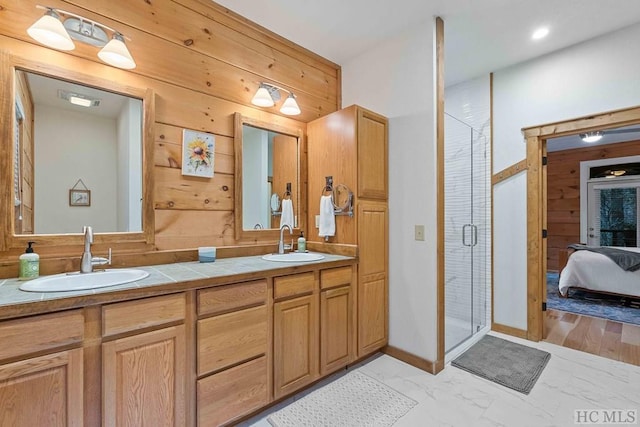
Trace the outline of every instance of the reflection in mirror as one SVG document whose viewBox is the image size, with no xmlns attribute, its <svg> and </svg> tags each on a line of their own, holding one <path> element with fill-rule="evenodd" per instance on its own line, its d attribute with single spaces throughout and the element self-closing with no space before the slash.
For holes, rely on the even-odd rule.
<svg viewBox="0 0 640 427">
<path fill-rule="evenodd" d="M 16 69 L 15 84 L 15 100 L 16 116 L 14 150 L 14 222 L 15 234 L 46 234 L 79 233 L 83 225 L 91 225 L 96 232 L 142 232 L 142 138 L 143 100 Z M 90 203 L 74 203 L 70 198 L 70 189 L 90 191 Z"/>
<path fill-rule="evenodd" d="M 244 230 L 257 229 L 279 229 L 283 221 L 297 226 L 298 208 L 298 138 L 247 124 L 242 124 L 242 222 Z M 291 190 L 287 194 L 288 184 Z M 292 203 L 283 203 L 289 199 Z M 286 206 L 292 206 L 292 212 Z"/>
</svg>

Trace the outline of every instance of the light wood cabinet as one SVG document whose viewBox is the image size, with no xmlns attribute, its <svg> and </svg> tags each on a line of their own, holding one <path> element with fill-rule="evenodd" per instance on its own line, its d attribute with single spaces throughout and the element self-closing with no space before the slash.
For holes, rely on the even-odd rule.
<svg viewBox="0 0 640 427">
<path fill-rule="evenodd" d="M 58 313 L 47 314 L 0 322 L 0 335 L 2 342 L 0 349 L 0 426 L 83 426 L 84 401 L 83 384 L 83 348 L 68 349 L 73 346 L 80 347 L 84 337 L 84 318 L 82 310 L 71 310 Z"/>
<path fill-rule="evenodd" d="M 388 196 L 388 142 L 387 119 L 384 117 L 362 108 L 357 108 L 357 131 L 358 141 L 357 160 L 358 180 L 357 193 L 359 197 L 364 198 L 386 200 Z"/>
<path fill-rule="evenodd" d="M 266 279 L 202 290 L 198 291 L 198 313 L 201 318 L 197 322 L 197 423 L 199 427 L 224 425 L 231 422 L 267 404 L 270 398 L 269 366 L 271 362 L 270 345 L 270 305 L 266 304 L 268 291 Z"/>
<path fill-rule="evenodd" d="M 50 427 L 83 426 L 83 350 L 79 348 L 38 357 L 31 358 L 8 364 L 0 365 L 0 426 L 46 426 Z"/>
<path fill-rule="evenodd" d="M 318 376 L 318 344 L 317 293 L 279 302 L 274 303 L 274 398 L 278 398 L 297 390 L 315 380 Z"/>
<path fill-rule="evenodd" d="M 179 325 L 111 341 L 103 344 L 103 426 L 185 426 L 185 325 Z"/>
<path fill-rule="evenodd" d="M 362 357 L 382 348 L 388 342 L 388 220 L 387 216 L 388 196 L 388 120 L 384 117 L 361 107 L 353 105 L 308 123 L 308 169 L 310 194 L 308 223 L 312 225 L 319 210 L 319 198 L 312 195 L 316 188 L 323 188 L 326 176 L 333 176 L 334 184 L 346 184 L 355 194 L 355 218 L 344 216 L 336 216 L 336 234 L 328 243 L 357 244 L 359 263 L 353 298 L 357 307 L 356 321 L 357 339 L 357 356 Z M 318 236 L 318 230 L 314 228 L 307 233 L 310 241 L 323 242 Z"/>
<path fill-rule="evenodd" d="M 358 356 L 361 357 L 379 349 L 388 343 L 388 247 L 387 243 L 388 229 L 388 210 L 386 202 L 365 201 L 360 203 L 358 208 L 359 242 L 360 255 L 359 259 L 358 272 L 359 279 L 358 284 Z"/>
<path fill-rule="evenodd" d="M 326 290 L 322 291 L 320 304 L 321 308 L 321 323 L 320 327 L 321 333 L 320 352 L 320 371 L 323 376 L 345 366 L 351 361 L 353 353 L 352 348 L 352 304 L 351 287 L 349 285 L 338 288 Z"/>
<path fill-rule="evenodd" d="M 185 324 L 166 325 L 184 321 L 186 310 L 185 293 L 169 295 L 111 304 L 103 306 L 103 336 L 108 337 L 118 333 L 130 335 L 102 342 L 102 406 L 103 426 L 183 426 L 186 422 L 186 385 L 187 371 L 186 367 L 187 353 Z"/>
</svg>

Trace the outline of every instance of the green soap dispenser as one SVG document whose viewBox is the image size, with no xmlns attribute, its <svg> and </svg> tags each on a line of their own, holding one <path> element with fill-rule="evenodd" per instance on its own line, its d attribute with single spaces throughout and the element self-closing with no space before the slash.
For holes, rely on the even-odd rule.
<svg viewBox="0 0 640 427">
<path fill-rule="evenodd" d="M 306 252 L 306 239 L 304 238 L 304 234 L 302 230 L 301 231 L 300 236 L 297 241 L 298 245 L 297 251 L 300 252 Z"/>
<path fill-rule="evenodd" d="M 28 248 L 24 251 L 26 252 L 19 257 L 19 264 L 20 268 L 19 275 L 19 280 L 28 280 L 36 278 L 39 276 L 39 255 L 34 252 L 32 245 L 36 242 L 28 241 Z"/>
</svg>

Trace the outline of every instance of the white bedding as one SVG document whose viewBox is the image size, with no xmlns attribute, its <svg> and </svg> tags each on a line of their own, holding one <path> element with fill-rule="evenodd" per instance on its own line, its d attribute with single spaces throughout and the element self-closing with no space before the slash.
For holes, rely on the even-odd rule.
<svg viewBox="0 0 640 427">
<path fill-rule="evenodd" d="M 569 287 L 578 287 L 593 290 L 635 296 L 640 296 L 640 270 L 633 272 L 625 271 L 607 256 L 586 250 L 579 250 L 571 254 L 565 267 L 561 272 L 559 280 L 559 291 L 565 297 Z M 640 248 L 625 248 L 616 248 L 640 253 Z"/>
</svg>

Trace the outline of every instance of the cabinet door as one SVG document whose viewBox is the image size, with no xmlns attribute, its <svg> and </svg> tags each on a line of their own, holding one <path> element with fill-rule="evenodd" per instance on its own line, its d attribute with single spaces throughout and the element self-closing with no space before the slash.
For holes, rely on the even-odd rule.
<svg viewBox="0 0 640 427">
<path fill-rule="evenodd" d="M 359 246 L 358 289 L 358 356 L 361 357 L 379 349 L 387 344 L 388 336 L 388 248 L 387 244 L 388 228 L 388 211 L 386 202 L 361 202 L 358 208 Z"/>
<path fill-rule="evenodd" d="M 276 399 L 290 393 L 315 380 L 318 375 L 318 331 L 317 308 L 317 295 L 309 295 L 290 300 L 274 303 L 274 395 Z"/>
<path fill-rule="evenodd" d="M 388 199 L 388 158 L 387 154 L 388 148 L 387 123 L 387 119 L 381 116 L 361 108 L 358 111 L 358 196 L 363 198 L 384 199 Z"/>
<path fill-rule="evenodd" d="M 335 289 L 326 290 L 321 293 L 321 312 L 320 319 L 321 341 L 320 345 L 321 349 L 320 362 L 321 375 L 325 375 L 342 367 L 347 365 L 352 359 L 352 342 L 351 338 L 352 326 L 352 308 L 351 286 L 346 286 Z"/>
<path fill-rule="evenodd" d="M 83 349 L 74 349 L 3 365 L 0 365 L 0 401 L 2 407 L 0 411 L 0 426 L 83 426 Z"/>
<path fill-rule="evenodd" d="M 180 325 L 119 339 L 103 344 L 103 426 L 185 426 L 185 379 L 186 375 L 185 362 L 185 325 Z"/>
</svg>

